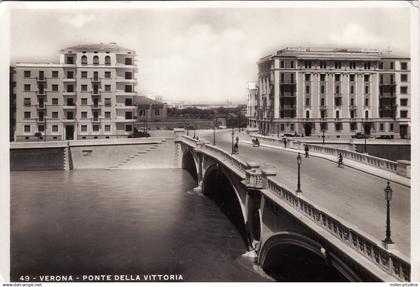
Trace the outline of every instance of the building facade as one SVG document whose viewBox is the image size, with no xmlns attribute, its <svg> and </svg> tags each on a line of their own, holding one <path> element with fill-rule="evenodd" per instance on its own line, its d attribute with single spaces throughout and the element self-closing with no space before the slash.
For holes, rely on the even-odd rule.
<svg viewBox="0 0 420 287">
<path fill-rule="evenodd" d="M 384 136 L 391 136 L 395 138 L 410 138 L 410 111 L 411 99 L 410 76 L 410 58 L 395 57 L 377 50 L 355 49 L 325 49 L 303 48 L 285 48 L 272 55 L 262 58 L 258 63 L 258 80 L 256 89 L 249 89 L 248 104 L 249 126 L 258 128 L 260 133 L 277 135 L 286 133 L 310 136 L 320 136 L 324 134 L 331 137 L 350 137 L 358 132 L 377 137 Z"/>
<path fill-rule="evenodd" d="M 14 138 L 16 141 L 53 140 L 64 140 L 125 137 L 132 133 L 136 118 L 137 108 L 134 104 L 137 81 L 135 75 L 137 71 L 135 51 L 118 46 L 114 43 L 68 47 L 61 51 L 59 63 L 40 64 L 36 63 L 17 63 L 15 67 L 16 123 Z"/>
</svg>

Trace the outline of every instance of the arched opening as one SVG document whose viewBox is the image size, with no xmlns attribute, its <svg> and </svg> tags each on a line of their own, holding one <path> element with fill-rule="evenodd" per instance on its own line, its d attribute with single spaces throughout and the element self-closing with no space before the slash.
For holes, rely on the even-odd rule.
<svg viewBox="0 0 420 287">
<path fill-rule="evenodd" d="M 93 64 L 95 65 L 99 65 L 99 57 L 98 56 L 94 56 L 93 59 Z"/>
<path fill-rule="evenodd" d="M 350 280 L 346 277 L 326 260 L 325 250 L 321 251 L 322 247 L 312 240 L 301 235 L 286 233 L 288 234 L 277 235 L 270 238 L 264 245 L 260 255 L 260 263 L 262 268 L 266 273 L 277 281 L 288 282 L 347 282 Z"/>
<path fill-rule="evenodd" d="M 250 245 L 248 235 L 245 224 L 242 211 L 241 205 L 234 189 L 234 188 L 226 175 L 218 168 L 212 168 L 209 172 L 205 177 L 203 183 L 203 193 L 213 201 L 214 201 L 221 210 L 228 218 L 239 232 L 244 241 L 244 242 L 247 247 Z"/>
<path fill-rule="evenodd" d="M 111 60 L 110 56 L 106 56 L 105 59 L 105 65 L 111 65 Z"/>
<path fill-rule="evenodd" d="M 190 151 L 186 151 L 188 152 L 185 152 L 182 161 L 182 168 L 188 171 L 191 175 L 197 182 L 198 178 L 197 170 L 193 155 L 192 154 Z"/>
</svg>

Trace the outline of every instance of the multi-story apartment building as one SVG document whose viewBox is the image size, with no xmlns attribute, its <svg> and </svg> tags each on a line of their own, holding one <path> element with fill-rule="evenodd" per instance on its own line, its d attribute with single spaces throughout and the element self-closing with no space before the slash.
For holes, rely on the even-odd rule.
<svg viewBox="0 0 420 287">
<path fill-rule="evenodd" d="M 59 63 L 17 63 L 15 68 L 16 92 L 16 122 L 15 141 L 52 140 L 63 140 L 125 137 L 132 133 L 136 115 L 137 108 L 134 104 L 134 98 L 136 94 L 136 55 L 135 51 L 118 46 L 114 43 L 106 44 L 83 45 L 71 47 L 61 50 Z"/>
<path fill-rule="evenodd" d="M 254 117 L 254 116 L 256 113 L 256 107 L 260 106 L 259 105 L 258 100 L 259 100 L 257 84 L 256 82 L 252 82 L 248 83 L 248 96 L 247 107 L 246 116 L 249 120 Z"/>
<path fill-rule="evenodd" d="M 289 133 L 310 136 L 318 136 L 323 135 L 337 137 L 349 137 L 359 132 L 374 136 L 388 135 L 397 138 L 410 138 L 410 58 L 395 57 L 377 50 L 355 49 L 325 49 L 303 48 L 286 48 L 278 51 L 274 54 L 263 58 L 258 63 L 258 95 L 256 100 L 250 97 L 249 108 L 249 126 L 258 128 L 262 134 L 276 134 Z"/>
</svg>

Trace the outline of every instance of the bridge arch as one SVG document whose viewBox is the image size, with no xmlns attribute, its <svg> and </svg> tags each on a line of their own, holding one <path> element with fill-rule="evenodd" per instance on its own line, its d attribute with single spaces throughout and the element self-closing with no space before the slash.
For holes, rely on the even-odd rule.
<svg viewBox="0 0 420 287">
<path fill-rule="evenodd" d="M 279 281 L 302 282 L 317 282 L 330 281 L 334 282 L 347 281 L 362 281 L 359 276 L 341 261 L 337 260 L 326 251 L 320 243 L 304 235 L 293 232 L 278 232 L 273 235 L 264 242 L 260 249 L 258 260 L 259 264 L 265 272 Z"/>
<path fill-rule="evenodd" d="M 194 180 L 198 181 L 198 166 L 199 162 L 197 158 L 197 156 L 191 149 L 187 149 L 183 152 L 182 161 L 182 168 L 188 171 L 194 179 Z"/>
<path fill-rule="evenodd" d="M 250 246 L 249 234 L 246 222 L 247 214 L 245 201 L 239 194 L 237 185 L 231 175 L 224 167 L 217 163 L 214 163 L 207 167 L 203 177 L 203 182 L 202 186 L 203 194 L 207 196 L 214 201 L 230 220 L 237 229 L 248 247 Z"/>
</svg>

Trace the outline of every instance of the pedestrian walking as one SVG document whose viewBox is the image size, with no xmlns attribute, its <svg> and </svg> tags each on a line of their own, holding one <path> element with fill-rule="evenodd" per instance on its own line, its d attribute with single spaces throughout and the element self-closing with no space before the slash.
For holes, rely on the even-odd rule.
<svg viewBox="0 0 420 287">
<path fill-rule="evenodd" d="M 305 145 L 304 152 L 305 150 L 305 157 L 308 158 L 309 156 L 309 149 L 308 145 Z"/>
<path fill-rule="evenodd" d="M 288 147 L 287 146 L 287 140 L 284 136 L 283 139 L 284 148 Z"/>
<path fill-rule="evenodd" d="M 341 153 L 339 153 L 338 158 L 338 167 L 342 167 L 343 163 L 343 157 Z"/>
</svg>

